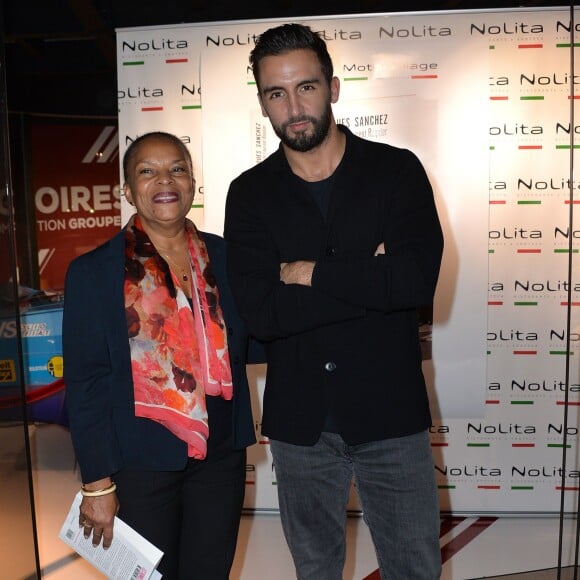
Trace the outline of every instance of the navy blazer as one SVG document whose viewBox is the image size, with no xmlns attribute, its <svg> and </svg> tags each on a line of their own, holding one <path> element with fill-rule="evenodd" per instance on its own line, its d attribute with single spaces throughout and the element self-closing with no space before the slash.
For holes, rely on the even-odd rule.
<svg viewBox="0 0 580 580">
<path fill-rule="evenodd" d="M 63 344 L 65 396 L 73 444 L 84 482 L 91 482 L 112 475 L 126 466 L 148 470 L 180 470 L 187 462 L 187 445 L 159 423 L 148 419 L 135 417 L 131 362 L 124 303 L 124 271 L 125 229 L 98 248 L 73 260 L 67 270 L 63 322 Z M 226 276 L 225 251 L 223 239 L 215 235 L 203 233 L 214 274 L 217 280 L 220 302 L 227 328 L 234 389 L 232 428 L 234 448 L 241 449 L 255 442 L 255 436 L 246 371 L 248 336 L 244 326 L 235 309 Z"/>
<path fill-rule="evenodd" d="M 267 373 L 263 407 L 262 432 L 272 438 L 296 444 L 312 444 L 320 437 L 329 409 L 341 436 L 349 445 L 413 434 L 427 428 L 431 421 L 421 362 L 417 308 L 432 303 L 444 243 L 431 187 L 421 162 L 410 151 L 358 138 L 343 126 L 347 148 L 335 174 L 327 217 L 323 216 L 312 196 L 298 177 L 293 174 L 282 149 L 232 181 L 226 203 L 225 234 L 228 252 L 228 273 L 238 308 L 252 335 L 267 342 Z M 306 259 L 316 262 L 311 287 L 280 283 L 280 263 Z M 375 249 L 383 242 L 387 253 L 374 257 Z"/>
</svg>

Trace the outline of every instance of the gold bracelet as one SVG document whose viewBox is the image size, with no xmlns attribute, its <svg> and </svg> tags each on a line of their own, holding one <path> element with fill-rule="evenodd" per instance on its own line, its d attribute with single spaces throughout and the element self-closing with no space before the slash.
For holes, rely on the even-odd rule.
<svg viewBox="0 0 580 580">
<path fill-rule="evenodd" d="M 116 491 L 117 486 L 113 481 L 108 487 L 98 490 L 93 491 L 87 490 L 83 484 L 81 487 L 81 494 L 85 497 L 98 497 L 102 496 L 107 495 Z"/>
</svg>

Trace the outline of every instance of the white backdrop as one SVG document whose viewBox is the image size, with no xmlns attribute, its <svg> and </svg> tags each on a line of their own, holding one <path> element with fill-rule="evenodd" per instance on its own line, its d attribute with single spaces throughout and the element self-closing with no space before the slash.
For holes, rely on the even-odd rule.
<svg viewBox="0 0 580 580">
<path fill-rule="evenodd" d="M 434 308 L 432 359 L 424 364 L 435 421 L 431 434 L 443 510 L 493 512 L 557 511 L 559 504 L 559 465 L 561 452 L 565 338 L 568 191 L 569 129 L 569 15 L 564 9 L 438 14 L 420 13 L 298 19 L 324 34 L 342 87 L 334 116 L 361 136 L 412 149 L 422 160 L 433 185 L 447 243 Z M 230 180 L 277 148 L 277 139 L 260 112 L 248 59 L 256 35 L 279 22 L 268 20 L 118 30 L 120 154 L 134 137 L 155 128 L 177 133 L 192 151 L 199 190 L 191 217 L 204 229 L 222 234 L 225 197 Z M 259 444 L 250 449 L 246 506 L 258 509 L 276 509 L 275 476 L 266 440 L 260 433 L 263 368 L 253 368 L 254 410 Z M 575 413 L 568 438 L 574 470 L 570 468 L 565 486 L 577 489 Z M 580 404 L 580 385 L 571 385 L 572 411 Z M 573 384 L 580 381 L 573 356 Z M 570 508 L 576 493 L 570 493 L 567 504 Z M 358 508 L 353 494 L 350 508 Z M 123 206 L 124 222 L 130 209 Z"/>
</svg>

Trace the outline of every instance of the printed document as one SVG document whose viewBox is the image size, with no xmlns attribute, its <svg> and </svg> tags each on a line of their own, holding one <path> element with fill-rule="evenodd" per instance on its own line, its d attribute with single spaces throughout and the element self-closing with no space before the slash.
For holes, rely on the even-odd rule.
<svg viewBox="0 0 580 580">
<path fill-rule="evenodd" d="M 101 544 L 94 548 L 92 544 L 92 535 L 88 538 L 84 538 L 84 528 L 79 527 L 79 510 L 82 499 L 82 495 L 79 491 L 75 497 L 58 537 L 67 544 L 89 563 L 108 577 L 115 580 L 158 580 L 163 576 L 155 569 L 164 553 L 156 547 L 117 517 L 115 519 L 113 540 L 110 547 L 106 551 Z"/>
</svg>

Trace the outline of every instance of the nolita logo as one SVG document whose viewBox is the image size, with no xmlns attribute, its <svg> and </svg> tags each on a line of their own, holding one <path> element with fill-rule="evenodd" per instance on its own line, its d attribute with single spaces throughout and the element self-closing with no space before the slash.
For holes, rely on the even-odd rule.
<svg viewBox="0 0 580 580">
<path fill-rule="evenodd" d="M 547 435 L 558 436 L 563 436 L 565 432 L 567 436 L 575 437 L 576 438 L 579 432 L 578 427 L 572 426 L 567 425 L 564 431 L 564 424 L 556 424 L 548 423 L 547 430 Z"/>
<path fill-rule="evenodd" d="M 435 465 L 436 474 L 444 477 L 463 478 L 494 478 L 501 477 L 502 473 L 501 469 L 497 467 L 492 467 L 481 465 L 459 465 L 455 466 L 445 465 L 443 466 Z"/>
<path fill-rule="evenodd" d="M 140 108 L 141 112 L 158 112 L 164 110 L 164 93 L 162 89 L 145 87 L 137 86 L 139 87 L 130 87 L 119 89 L 117 93 L 119 106 L 126 108 Z"/>
<path fill-rule="evenodd" d="M 524 228 L 517 226 L 512 227 L 503 227 L 502 229 L 494 230 L 489 230 L 488 236 L 490 240 L 516 240 L 537 239 L 541 239 L 543 236 L 541 230 L 536 230 Z"/>
<path fill-rule="evenodd" d="M 154 38 L 152 39 L 124 40 L 121 44 L 121 51 L 123 55 L 132 57 L 137 54 L 150 53 L 156 54 L 160 52 L 180 51 L 188 48 L 188 42 L 183 39 L 159 38 Z"/>
<path fill-rule="evenodd" d="M 447 435 L 451 432 L 450 426 L 446 425 L 433 425 L 428 428 L 431 435 Z"/>
<path fill-rule="evenodd" d="M 509 435 L 536 434 L 536 427 L 532 425 L 522 425 L 515 423 L 509 423 L 485 424 L 481 422 L 474 423 L 468 422 L 467 427 L 467 435 Z"/>
<path fill-rule="evenodd" d="M 448 37 L 452 35 L 451 29 L 447 27 L 439 27 L 428 24 L 422 25 L 413 25 L 409 27 L 381 26 L 379 29 L 379 39 L 404 39 L 409 38 L 416 39 L 423 38 Z"/>
<path fill-rule="evenodd" d="M 549 329 L 549 340 L 552 341 L 565 342 L 568 340 L 567 336 L 568 336 L 565 329 Z M 569 337 L 569 341 L 577 343 L 580 341 L 580 333 L 576 332 L 570 332 Z"/>
<path fill-rule="evenodd" d="M 538 380 L 516 379 L 512 379 L 511 384 L 511 391 L 517 393 L 562 393 L 566 391 L 566 384 L 564 381 L 556 379 L 550 380 Z M 580 385 L 576 384 L 571 384 L 569 390 L 571 392 L 580 392 Z"/>
<path fill-rule="evenodd" d="M 541 480 L 560 479 L 564 477 L 567 479 L 578 479 L 580 476 L 579 470 L 565 469 L 559 466 L 548 466 L 544 465 L 538 466 L 532 466 L 523 465 L 519 466 L 512 466 L 511 473 L 512 478 L 529 478 Z"/>
<path fill-rule="evenodd" d="M 571 286 L 567 280 L 528 280 L 530 279 L 522 280 L 515 279 L 514 282 L 514 292 L 521 294 L 529 294 L 562 293 L 566 293 L 570 288 L 575 292 L 580 292 L 580 283 L 576 283 Z"/>
<path fill-rule="evenodd" d="M 499 24 L 476 23 L 472 23 L 470 27 L 470 32 L 471 36 L 479 34 L 480 36 L 515 35 L 525 35 L 530 34 L 535 35 L 544 33 L 544 28 L 542 24 L 531 24 L 523 22 L 514 22 L 512 23 L 504 22 Z"/>
<path fill-rule="evenodd" d="M 525 192 L 525 193 L 530 192 L 534 193 L 547 191 L 552 192 L 556 192 L 569 191 L 570 187 L 577 189 L 579 187 L 575 180 L 564 177 L 556 178 L 536 179 L 529 177 L 523 178 L 521 177 L 517 179 L 517 190 Z"/>
<path fill-rule="evenodd" d="M 158 99 L 163 97 L 165 92 L 160 88 L 155 88 L 136 86 L 138 87 L 130 87 L 119 89 L 117 93 L 118 100 L 139 100 Z"/>
<path fill-rule="evenodd" d="M 508 137 L 538 135 L 544 135 L 544 128 L 540 125 L 529 125 L 525 123 L 517 122 L 512 123 L 505 123 L 495 126 L 489 126 L 489 135 L 493 137 Z"/>
<path fill-rule="evenodd" d="M 516 342 L 520 341 L 527 342 L 534 342 L 538 340 L 538 334 L 535 332 L 531 332 L 518 329 L 497 329 L 488 331 L 487 336 L 487 340 L 490 342 Z"/>
</svg>

